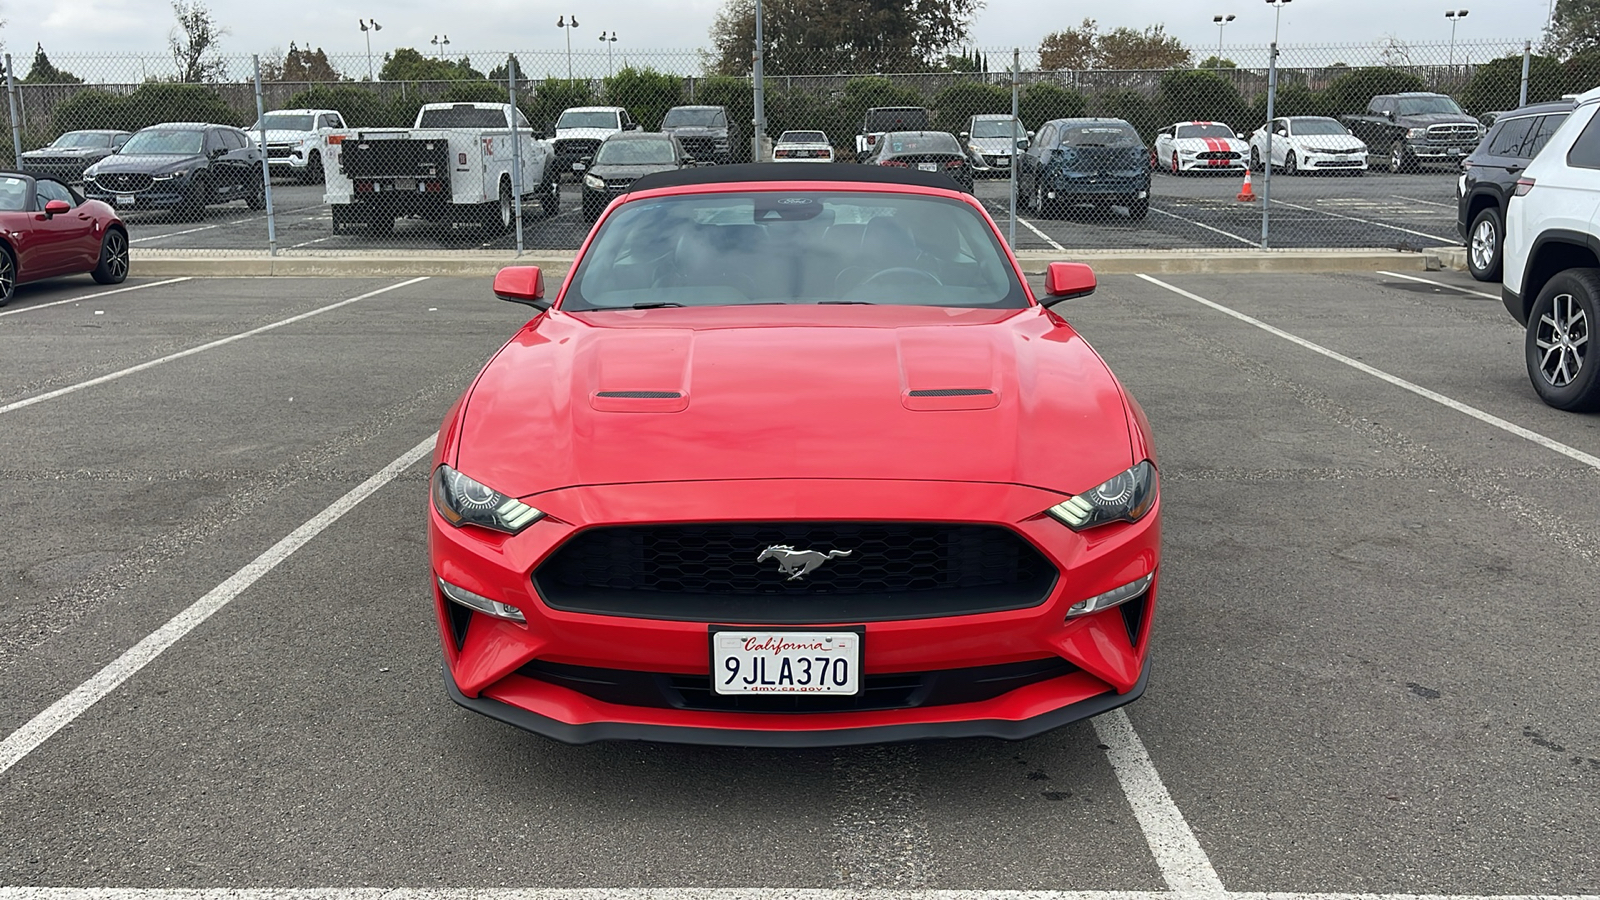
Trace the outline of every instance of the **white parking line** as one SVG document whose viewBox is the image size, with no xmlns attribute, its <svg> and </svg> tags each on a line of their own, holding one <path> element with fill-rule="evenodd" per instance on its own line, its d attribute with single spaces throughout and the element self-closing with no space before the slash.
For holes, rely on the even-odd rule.
<svg viewBox="0 0 1600 900">
<path fill-rule="evenodd" d="M 1027 220 L 1019 216 L 1016 221 L 1023 226 L 1050 245 L 1053 250 L 1064 252 L 1065 248 Z"/>
<path fill-rule="evenodd" d="M 1 406 L 0 415 L 132 374 L 281 327 L 390 291 L 426 280 L 428 276 L 422 276 L 360 295 L 243 332 L 91 379 Z"/>
<path fill-rule="evenodd" d="M 1370 220 L 1286 202 L 1281 200 L 1274 200 L 1270 202 L 1290 208 L 1336 218 L 1352 221 L 1371 226 L 1385 228 L 1448 243 L 1452 243 L 1456 239 L 1443 237 L 1435 234 L 1424 232 L 1376 221 Z"/>
<path fill-rule="evenodd" d="M 177 231 L 144 236 L 130 239 L 130 244 L 157 240 L 196 233 L 228 226 L 244 224 L 266 220 L 264 214 Z M 290 213 L 319 208 L 316 205 L 281 209 L 274 209 L 274 216 L 280 216 Z"/>
<path fill-rule="evenodd" d="M 1270 325 L 1262 321 L 1142 273 L 1139 278 L 1254 326 L 1338 362 L 1538 445 L 1600 471 L 1600 458 L 1521 426 L 1396 376 Z"/>
<path fill-rule="evenodd" d="M 1176 893 L 1155 891 L 962 889 L 952 890 L 915 889 L 739 888 L 426 888 L 415 887 L 283 888 L 190 888 L 40 887 L 0 886 L 0 900 L 225 900 L 1192 900 Z M 1274 892 L 1226 892 L 1221 900 L 1600 900 L 1600 894 L 1558 895 L 1554 894 L 1482 895 Z"/>
<path fill-rule="evenodd" d="M 1124 792 L 1164 879 L 1172 890 L 1185 897 L 1221 897 L 1225 890 L 1209 859 L 1161 780 L 1143 744 L 1123 710 L 1118 709 L 1091 720 Z"/>
<path fill-rule="evenodd" d="M 131 244 L 196 233 L 221 227 L 221 223 L 198 227 L 195 228 L 140 237 L 130 238 L 129 243 Z"/>
<path fill-rule="evenodd" d="M 0 311 L 0 317 L 3 317 L 65 304 L 91 300 L 122 293 L 187 281 L 191 277 L 180 277 L 161 281 L 133 285 L 101 292 L 73 297 L 36 305 Z"/>
<path fill-rule="evenodd" d="M 1251 240 L 1194 220 L 1179 216 L 1167 211 L 1151 206 L 1148 211 L 1170 217 L 1246 244 L 1253 247 L 1260 247 L 1259 242 Z"/>
<path fill-rule="evenodd" d="M 1457 204 L 1451 203 L 1446 203 L 1401 195 L 1392 195 L 1398 199 L 1421 204 L 1449 208 L 1453 209 L 1457 208 Z"/>
<path fill-rule="evenodd" d="M 0 776 L 102 699 L 336 521 L 432 451 L 436 437 L 430 436 L 338 499 L 282 539 L 91 677 L 0 742 Z"/>
<path fill-rule="evenodd" d="M 1494 300 L 1501 300 L 1500 295 L 1473 290 L 1410 275 L 1380 270 L 1376 274 L 1427 284 L 1452 290 L 1462 293 Z"/>
</svg>

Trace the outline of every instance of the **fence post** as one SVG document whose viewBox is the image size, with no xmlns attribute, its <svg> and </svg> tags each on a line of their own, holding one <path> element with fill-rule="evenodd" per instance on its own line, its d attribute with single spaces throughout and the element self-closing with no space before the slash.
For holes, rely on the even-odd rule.
<svg viewBox="0 0 1600 900">
<path fill-rule="evenodd" d="M 1531 55 L 1531 41 L 1525 41 L 1521 74 L 1519 106 L 1526 106 L 1528 102 Z"/>
<path fill-rule="evenodd" d="M 267 213 L 267 226 L 269 246 L 269 255 L 276 256 L 277 250 L 275 234 L 275 222 L 273 205 L 264 113 L 264 107 L 260 74 L 259 55 L 252 55 L 256 106 L 258 115 L 258 139 L 260 152 L 265 204 Z"/>
<path fill-rule="evenodd" d="M 753 96 L 754 106 L 752 162 L 761 162 L 765 126 L 764 95 L 763 8 L 762 0 L 756 0 L 755 5 L 753 68 Z"/>
<path fill-rule="evenodd" d="M 21 131 L 22 125 L 18 110 L 18 102 L 11 55 L 7 52 L 4 56 L 5 71 L 12 129 L 12 138 L 14 154 L 13 163 L 15 167 L 20 168 L 21 162 Z"/>
<path fill-rule="evenodd" d="M 1265 134 L 1266 142 L 1266 151 L 1263 164 L 1261 236 L 1260 247 L 1266 249 L 1269 245 L 1270 186 L 1273 166 L 1272 145 L 1272 123 L 1275 116 L 1275 93 L 1277 81 L 1277 69 L 1278 47 L 1275 41 L 1270 45 L 1266 112 L 1267 126 Z"/>
<path fill-rule="evenodd" d="M 515 222 L 516 256 L 520 257 L 523 252 L 523 240 L 522 201 L 524 186 L 519 133 L 517 127 L 518 112 L 516 102 L 517 60 L 515 54 L 508 54 L 508 93 L 513 165 L 513 213 Z M 547 167 L 552 163 L 547 160 Z"/>
<path fill-rule="evenodd" d="M 1015 47 L 1011 74 L 1012 100 L 1012 139 L 1013 145 L 1010 156 L 1011 164 L 1009 199 L 1008 243 L 1014 253 L 1016 247 L 1018 148 L 1016 144 L 1015 132 L 1016 124 L 1019 120 L 1020 64 L 1020 49 Z"/>
</svg>

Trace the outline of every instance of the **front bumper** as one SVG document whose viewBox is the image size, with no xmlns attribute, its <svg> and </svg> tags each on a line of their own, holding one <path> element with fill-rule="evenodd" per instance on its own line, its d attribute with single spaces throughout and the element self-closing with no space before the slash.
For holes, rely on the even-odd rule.
<svg viewBox="0 0 1600 900">
<path fill-rule="evenodd" d="M 1060 175 L 1046 181 L 1046 196 L 1050 199 L 1064 199 L 1106 197 L 1148 196 L 1150 185 L 1148 173 L 1142 171 L 1137 173 L 1115 173 L 1104 175 Z"/>
<path fill-rule="evenodd" d="M 123 194 L 104 190 L 97 185 L 86 184 L 82 190 L 86 198 L 103 202 L 119 210 L 168 210 L 183 206 L 186 202 L 187 181 L 173 180 L 169 182 L 157 182 L 150 188 L 129 194 Z"/>
<path fill-rule="evenodd" d="M 1365 171 L 1368 167 L 1367 157 L 1364 151 L 1353 151 L 1346 153 L 1316 153 L 1307 151 L 1298 162 L 1300 168 L 1304 170 L 1324 170 Z"/>
<path fill-rule="evenodd" d="M 463 706 L 540 734 L 568 742 L 627 739 L 766 746 L 822 746 L 941 737 L 984 736 L 1019 739 L 1126 704 L 1143 692 L 1150 623 L 1159 586 L 1159 506 L 1138 523 L 1111 525 L 1082 535 L 1039 513 L 1062 498 L 1056 493 L 1010 485 L 957 485 L 936 500 L 918 483 L 838 481 L 772 482 L 622 485 L 564 490 L 529 499 L 550 515 L 515 537 L 451 527 L 430 510 L 430 552 L 434 576 L 522 610 L 525 625 L 464 610 L 433 590 L 451 696 Z M 597 525 L 638 524 L 631 510 L 672 511 L 673 522 L 722 521 L 773 516 L 792 521 L 945 521 L 1006 526 L 1054 563 L 1060 574 L 1041 603 L 998 611 L 804 626 L 819 630 L 850 625 L 864 629 L 862 666 L 867 679 L 913 674 L 937 681 L 940 672 L 1041 663 L 1057 667 L 1002 693 L 967 702 L 934 703 L 922 692 L 895 706 L 831 711 L 751 712 L 683 700 L 667 690 L 667 702 L 622 702 L 612 693 L 546 674 L 549 668 L 578 667 L 680 682 L 710 678 L 710 624 L 782 627 L 731 620 L 677 620 L 552 609 L 534 589 L 533 571 L 572 535 Z M 1122 606 L 1066 620 L 1068 606 L 1152 572 L 1157 574 L 1143 597 Z"/>
<path fill-rule="evenodd" d="M 1407 150 L 1417 162 L 1438 163 L 1453 163 L 1458 164 L 1476 149 L 1477 142 L 1451 145 L 1407 141 Z"/>
<path fill-rule="evenodd" d="M 26 174 L 54 178 L 69 183 L 75 183 L 81 180 L 84 172 L 93 161 L 59 162 L 41 162 L 30 160 L 24 154 L 19 169 Z"/>
</svg>

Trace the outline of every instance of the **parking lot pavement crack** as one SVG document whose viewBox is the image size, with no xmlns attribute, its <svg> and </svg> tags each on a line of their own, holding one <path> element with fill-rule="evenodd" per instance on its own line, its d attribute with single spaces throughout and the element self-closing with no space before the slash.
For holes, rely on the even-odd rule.
<svg viewBox="0 0 1600 900">
<path fill-rule="evenodd" d="M 1334 424 L 1356 433 L 1402 462 L 1401 468 L 1417 473 L 1417 477 L 1434 479 L 1499 513 L 1524 524 L 1526 533 L 1542 535 L 1549 543 L 1589 562 L 1600 560 L 1600 534 L 1575 528 L 1560 514 L 1500 483 L 1508 473 L 1450 464 L 1447 451 L 1432 447 L 1370 418 L 1371 411 L 1350 409 L 1326 392 L 1307 383 L 1286 377 L 1280 370 L 1229 346 L 1213 332 L 1203 333 L 1147 304 L 1138 311 L 1159 327 L 1184 338 L 1188 344 L 1239 372 L 1245 381 L 1285 393 Z"/>
<path fill-rule="evenodd" d="M 50 616 L 16 615 L 12 627 L 0 632 L 0 668 L 12 664 L 24 652 L 36 651 L 49 639 L 66 632 L 111 599 L 135 588 L 141 581 L 170 567 L 173 560 L 209 541 L 239 521 L 279 501 L 290 488 L 314 482 L 347 483 L 366 474 L 350 476 L 347 469 L 331 467 L 329 463 L 388 434 L 421 413 L 444 409 L 481 366 L 474 360 L 437 374 L 431 383 L 398 402 L 368 413 L 330 440 L 298 453 L 265 471 L 248 472 L 236 482 L 237 490 L 216 499 L 204 518 L 190 518 L 150 542 L 125 550 L 116 560 L 71 587 L 37 599 L 38 605 L 51 610 Z M 411 481 L 411 472 L 397 477 L 398 481 Z M 216 473 L 205 473 L 199 477 L 214 478 Z"/>
<path fill-rule="evenodd" d="M 932 857 L 926 820 L 920 797 L 918 746 L 914 744 L 893 744 L 839 750 L 834 759 L 835 786 L 834 863 L 838 884 L 856 889 L 915 888 L 930 882 Z"/>
</svg>

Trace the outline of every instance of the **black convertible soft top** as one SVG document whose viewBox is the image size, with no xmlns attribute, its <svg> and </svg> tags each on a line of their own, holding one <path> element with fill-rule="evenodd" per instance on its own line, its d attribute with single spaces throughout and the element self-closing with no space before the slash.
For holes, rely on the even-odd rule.
<svg viewBox="0 0 1600 900">
<path fill-rule="evenodd" d="M 647 175 L 634 180 L 629 191 L 639 191 L 681 186 L 727 183 L 794 182 L 852 182 L 870 184 L 914 185 L 956 191 L 961 190 L 953 179 L 940 173 L 928 173 L 906 168 L 840 163 L 822 164 L 757 163 L 698 167 Z"/>
</svg>

